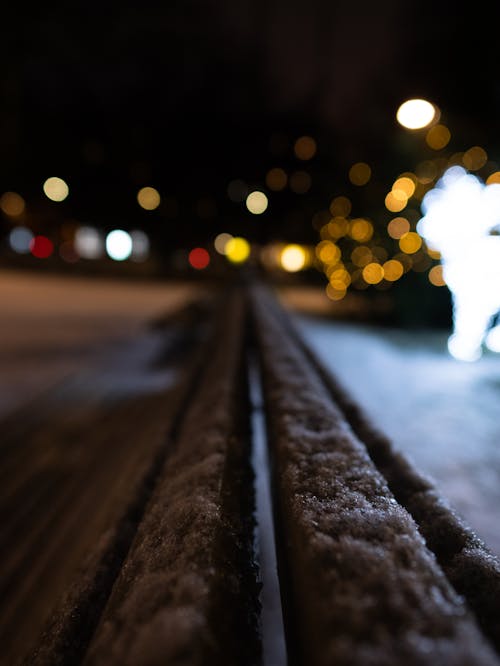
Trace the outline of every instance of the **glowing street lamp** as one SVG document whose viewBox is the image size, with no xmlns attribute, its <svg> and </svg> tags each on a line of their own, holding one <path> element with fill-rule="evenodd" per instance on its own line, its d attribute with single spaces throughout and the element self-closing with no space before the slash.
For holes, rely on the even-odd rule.
<svg viewBox="0 0 500 666">
<path fill-rule="evenodd" d="M 437 110 L 435 106 L 427 100 L 421 99 L 410 99 L 401 104 L 397 111 L 396 116 L 398 122 L 405 128 L 414 130 L 426 128 L 437 118 Z"/>
</svg>

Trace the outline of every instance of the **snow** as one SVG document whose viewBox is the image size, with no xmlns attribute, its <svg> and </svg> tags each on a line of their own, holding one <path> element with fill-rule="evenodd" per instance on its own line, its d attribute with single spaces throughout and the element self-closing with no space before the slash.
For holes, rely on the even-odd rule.
<svg viewBox="0 0 500 666">
<path fill-rule="evenodd" d="M 396 448 L 404 452 L 420 470 L 432 478 L 443 494 L 477 534 L 496 554 L 500 554 L 500 532 L 498 528 L 500 499 L 500 356 L 488 352 L 476 363 L 467 363 L 455 360 L 448 354 L 446 344 L 449 331 L 407 331 L 321 319 L 303 314 L 295 314 L 296 323 L 308 342 L 339 381 L 361 405 L 375 424 L 391 438 Z"/>
</svg>

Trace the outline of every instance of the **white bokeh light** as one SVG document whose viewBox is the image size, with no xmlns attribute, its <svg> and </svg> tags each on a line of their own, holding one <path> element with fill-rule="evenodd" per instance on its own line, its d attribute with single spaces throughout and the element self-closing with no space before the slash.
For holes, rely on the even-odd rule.
<svg viewBox="0 0 500 666">
<path fill-rule="evenodd" d="M 74 241 L 74 248 L 78 255 L 83 258 L 92 260 L 100 258 L 104 252 L 104 240 L 100 232 L 96 228 L 89 226 L 82 226 L 76 231 Z"/>
<path fill-rule="evenodd" d="M 481 357 L 484 344 L 494 351 L 500 351 L 500 327 L 492 326 L 495 316 L 500 310 L 500 237 L 497 233 L 500 227 L 500 184 L 485 185 L 480 179 L 458 165 L 447 170 L 434 188 L 425 195 L 421 206 L 424 215 L 418 223 L 417 230 L 431 248 L 440 252 L 444 279 L 452 294 L 453 306 L 453 333 L 448 340 L 448 349 L 455 358 L 466 361 L 475 361 Z"/>
<path fill-rule="evenodd" d="M 396 117 L 399 123 L 404 127 L 408 129 L 421 129 L 429 126 L 436 116 L 436 109 L 434 105 L 426 100 L 422 99 L 410 99 L 400 105 L 397 111 Z"/>
<path fill-rule="evenodd" d="M 116 261 L 122 261 L 128 259 L 132 253 L 133 245 L 132 239 L 129 233 L 120 229 L 115 229 L 106 235 L 106 252 L 110 258 Z"/>
<path fill-rule="evenodd" d="M 132 250 L 130 256 L 131 260 L 137 262 L 142 262 L 148 259 L 150 251 L 150 243 L 149 238 L 146 233 L 141 230 L 134 230 L 129 233 L 132 240 Z"/>
</svg>

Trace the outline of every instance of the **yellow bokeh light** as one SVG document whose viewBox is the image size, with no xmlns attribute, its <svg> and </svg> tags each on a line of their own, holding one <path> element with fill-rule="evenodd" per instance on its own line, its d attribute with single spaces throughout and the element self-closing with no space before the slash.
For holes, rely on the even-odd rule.
<svg viewBox="0 0 500 666">
<path fill-rule="evenodd" d="M 324 240 L 319 243 L 316 247 L 316 256 L 325 264 L 331 264 L 335 263 L 340 260 L 341 255 L 341 251 L 339 247 L 334 243 L 330 241 Z"/>
<path fill-rule="evenodd" d="M 294 192 L 298 194 L 304 194 L 310 189 L 311 185 L 311 176 L 307 172 L 303 171 L 297 171 L 292 173 L 290 177 L 289 182 L 290 189 Z"/>
<path fill-rule="evenodd" d="M 408 200 L 408 197 L 405 191 L 401 189 L 395 189 L 393 188 L 391 192 L 394 199 L 398 201 L 403 202 L 406 204 Z"/>
<path fill-rule="evenodd" d="M 410 99 L 399 106 L 396 115 L 397 121 L 404 127 L 408 129 L 421 129 L 430 125 L 435 119 L 437 114 L 435 106 L 426 100 L 420 99 Z"/>
<path fill-rule="evenodd" d="M 248 258 L 250 254 L 250 245 L 246 239 L 241 237 L 233 237 L 225 244 L 225 255 L 230 262 L 237 264 L 245 262 Z"/>
<path fill-rule="evenodd" d="M 428 277 L 429 281 L 435 286 L 441 287 L 446 285 L 443 275 L 443 267 L 440 265 L 436 265 L 429 270 Z"/>
<path fill-rule="evenodd" d="M 349 179 L 351 183 L 357 186 L 362 186 L 368 183 L 371 177 L 371 169 L 369 165 L 363 162 L 357 162 L 350 167 L 349 174 Z"/>
<path fill-rule="evenodd" d="M 332 236 L 329 231 L 328 224 L 326 224 L 321 228 L 319 233 L 322 240 L 328 240 L 332 238 Z"/>
<path fill-rule="evenodd" d="M 341 300 L 345 297 L 347 289 L 343 288 L 339 289 L 335 288 L 329 283 L 326 287 L 326 294 L 330 300 L 337 301 Z"/>
<path fill-rule="evenodd" d="M 426 135 L 426 142 L 429 147 L 434 150 L 440 150 L 444 148 L 449 142 L 451 138 L 451 134 L 449 129 L 445 126 L 441 124 L 437 124 L 429 129 Z"/>
<path fill-rule="evenodd" d="M 351 221 L 349 231 L 349 235 L 355 240 L 359 242 L 365 242 L 371 239 L 373 235 L 373 225 L 369 221 L 362 218 L 357 218 Z"/>
<path fill-rule="evenodd" d="M 351 260 L 355 265 L 359 267 L 363 267 L 372 261 L 373 257 L 371 250 L 366 246 L 361 245 L 355 248 L 354 249 L 351 254 Z"/>
<path fill-rule="evenodd" d="M 384 270 L 382 266 L 377 263 L 373 262 L 368 264 L 363 268 L 362 275 L 366 283 L 371 284 L 377 284 L 383 280 L 384 276 Z"/>
<path fill-rule="evenodd" d="M 399 212 L 405 208 L 407 204 L 408 200 L 403 191 L 399 190 L 398 193 L 400 192 L 403 198 L 398 198 L 392 190 L 385 196 L 385 207 L 391 212 Z"/>
<path fill-rule="evenodd" d="M 246 201 L 246 206 L 249 212 L 256 215 L 264 213 L 268 206 L 268 198 L 263 192 L 259 191 L 253 191 L 247 196 Z"/>
<path fill-rule="evenodd" d="M 343 267 L 339 267 L 329 273 L 328 277 L 329 279 L 329 284 L 336 289 L 341 290 L 345 289 L 350 285 L 351 281 L 351 277 L 348 271 Z"/>
<path fill-rule="evenodd" d="M 486 184 L 488 185 L 495 184 L 500 184 L 500 171 L 497 171 L 491 174 L 490 175 L 486 180 Z"/>
<path fill-rule="evenodd" d="M 408 232 L 402 236 L 399 240 L 399 246 L 402 252 L 409 254 L 414 254 L 421 248 L 422 244 L 422 239 L 417 232 Z"/>
<path fill-rule="evenodd" d="M 226 255 L 226 249 L 227 243 L 234 237 L 228 233 L 222 232 L 216 236 L 214 242 L 214 246 L 216 250 L 219 254 Z"/>
<path fill-rule="evenodd" d="M 499 183 L 500 183 L 500 171 L 494 171 L 496 172 L 490 174 L 486 180 L 486 185 L 493 185 Z"/>
<path fill-rule="evenodd" d="M 389 281 L 392 282 L 396 281 L 400 279 L 404 272 L 404 268 L 402 264 L 398 260 L 392 259 L 387 261 L 383 264 L 384 278 Z"/>
<path fill-rule="evenodd" d="M 346 197 L 341 195 L 334 198 L 331 202 L 329 208 L 332 217 L 346 217 L 350 214 L 352 207 L 351 201 Z"/>
<path fill-rule="evenodd" d="M 441 254 L 439 251 L 435 250 L 428 246 L 427 247 L 427 253 L 429 256 L 430 257 L 437 260 L 441 259 Z"/>
<path fill-rule="evenodd" d="M 404 235 L 410 231 L 410 224 L 408 220 L 403 217 L 395 217 L 388 223 L 387 230 L 390 237 L 394 239 L 400 239 Z"/>
<path fill-rule="evenodd" d="M 288 272 L 297 272 L 303 269 L 307 263 L 307 251 L 302 246 L 295 244 L 291 244 L 284 247 L 280 255 L 280 263 L 283 269 Z"/>
<path fill-rule="evenodd" d="M 460 165 L 461 167 L 463 164 L 463 157 L 464 153 L 462 152 L 456 152 L 451 155 L 448 159 L 448 166 Z"/>
<path fill-rule="evenodd" d="M 148 186 L 141 188 L 137 194 L 137 200 L 139 204 L 143 209 L 148 210 L 153 210 L 157 208 L 160 204 L 161 200 L 159 192 L 155 188 Z"/>
<path fill-rule="evenodd" d="M 43 190 L 46 196 L 51 200 L 56 202 L 60 202 L 66 199 L 69 193 L 69 189 L 68 186 L 64 180 L 58 177 L 50 177 L 44 182 L 43 186 Z"/>
<path fill-rule="evenodd" d="M 267 172 L 266 177 L 266 184 L 271 190 L 276 191 L 281 191 L 286 187 L 288 180 L 287 174 L 283 169 L 279 168 L 272 168 Z"/>
<path fill-rule="evenodd" d="M 294 152 L 297 158 L 304 161 L 307 161 L 313 158 L 316 153 L 317 149 L 316 141 L 312 137 L 308 136 L 302 136 L 295 141 L 294 148 Z"/>
<path fill-rule="evenodd" d="M 0 209 L 7 215 L 12 217 L 16 217 L 21 215 L 25 210 L 25 202 L 22 196 L 15 192 L 8 191 L 3 194 L 0 198 Z"/>
<path fill-rule="evenodd" d="M 339 258 L 339 260 L 324 266 L 324 272 L 327 277 L 331 277 L 329 276 L 336 270 L 345 268 L 345 267 L 343 263 Z"/>
<path fill-rule="evenodd" d="M 330 220 L 327 226 L 328 228 L 328 233 L 334 238 L 340 238 L 344 236 L 348 233 L 349 229 L 349 221 L 345 217 L 337 216 Z"/>
<path fill-rule="evenodd" d="M 488 155 L 484 149 L 478 146 L 474 146 L 466 151 L 463 155 L 462 160 L 464 167 L 470 171 L 476 171 L 482 168 L 486 163 L 488 159 Z"/>
<path fill-rule="evenodd" d="M 414 194 L 415 190 L 415 181 L 408 176 L 400 176 L 394 183 L 392 189 L 394 193 L 398 192 L 403 193 L 395 197 L 397 198 L 408 199 Z"/>
</svg>

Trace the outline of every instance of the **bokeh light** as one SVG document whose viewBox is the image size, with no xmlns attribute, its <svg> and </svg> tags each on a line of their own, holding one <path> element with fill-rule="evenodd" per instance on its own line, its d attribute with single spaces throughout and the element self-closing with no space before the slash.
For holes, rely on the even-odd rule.
<svg viewBox="0 0 500 666">
<path fill-rule="evenodd" d="M 266 184 L 270 190 L 275 191 L 279 191 L 284 190 L 287 184 L 288 178 L 286 172 L 281 168 L 276 167 L 269 170 L 266 175 Z"/>
<path fill-rule="evenodd" d="M 436 116 L 436 109 L 433 104 L 423 99 L 410 99 L 401 104 L 397 111 L 396 116 L 398 122 L 404 127 L 408 129 L 421 129 L 430 125 Z"/>
<path fill-rule="evenodd" d="M 408 200 L 414 194 L 415 190 L 416 182 L 415 184 L 416 177 L 412 177 L 408 175 L 403 175 L 394 182 L 392 187 L 392 191 L 395 197 L 404 200 Z"/>
<path fill-rule="evenodd" d="M 31 230 L 23 226 L 17 226 L 12 229 L 9 234 L 8 241 L 11 249 L 18 254 L 28 254 L 30 251 L 30 247 L 34 236 Z"/>
<path fill-rule="evenodd" d="M 418 233 L 410 231 L 402 236 L 399 240 L 399 246 L 402 252 L 409 254 L 414 254 L 421 248 L 422 244 L 422 239 Z"/>
<path fill-rule="evenodd" d="M 294 152 L 297 158 L 303 161 L 307 161 L 311 159 L 315 156 L 317 150 L 317 146 L 316 142 L 312 137 L 308 136 L 303 136 L 298 138 L 295 142 L 294 147 Z"/>
<path fill-rule="evenodd" d="M 384 278 L 389 281 L 392 282 L 396 281 L 401 278 L 404 273 L 404 268 L 401 262 L 394 259 L 386 261 L 383 265 L 383 270 Z"/>
<path fill-rule="evenodd" d="M 387 228 L 388 233 L 390 237 L 397 240 L 410 231 L 410 224 L 408 220 L 404 217 L 395 217 L 388 223 Z"/>
<path fill-rule="evenodd" d="M 429 129 L 426 135 L 426 142 L 429 147 L 434 150 L 440 150 L 447 146 L 451 138 L 451 134 L 449 129 L 445 126 L 441 124 L 437 124 Z"/>
<path fill-rule="evenodd" d="M 362 275 L 364 280 L 369 284 L 373 285 L 377 284 L 383 280 L 384 276 L 384 270 L 382 266 L 378 263 L 373 262 L 368 264 L 363 268 Z"/>
<path fill-rule="evenodd" d="M 476 171 L 482 168 L 486 164 L 488 160 L 488 156 L 485 150 L 479 146 L 473 146 L 464 153 L 462 159 L 464 167 L 470 171 Z"/>
<path fill-rule="evenodd" d="M 384 201 L 386 209 L 393 213 L 402 211 L 406 206 L 408 201 L 406 197 L 402 198 L 398 195 L 401 191 L 395 192 L 391 190 L 386 196 Z"/>
<path fill-rule="evenodd" d="M 324 240 L 319 243 L 316 247 L 316 255 L 320 261 L 321 261 L 325 264 L 332 264 L 340 260 L 341 256 L 341 251 L 339 247 L 334 243 L 328 240 Z"/>
<path fill-rule="evenodd" d="M 475 361 L 481 357 L 483 345 L 491 322 L 500 309 L 499 287 L 500 283 L 500 250 L 499 237 L 495 234 L 500 224 L 500 184 L 486 185 L 476 176 L 466 171 L 463 167 L 455 165 L 446 170 L 433 189 L 427 192 L 422 202 L 423 217 L 418 222 L 417 229 L 429 245 L 441 253 L 443 277 L 452 294 L 453 308 L 453 333 L 448 340 L 448 349 L 455 358 L 464 361 Z M 439 286 L 439 272 L 432 268 L 428 276 L 431 283 Z"/>
<path fill-rule="evenodd" d="M 295 244 L 291 244 L 284 247 L 280 255 L 280 263 L 283 269 L 288 272 L 297 272 L 301 270 L 305 267 L 307 260 L 307 253 L 302 246 Z"/>
<path fill-rule="evenodd" d="M 137 194 L 137 200 L 139 204 L 143 209 L 148 210 L 154 210 L 158 208 L 161 202 L 161 198 L 159 192 L 154 188 L 150 186 L 145 186 L 140 189 Z"/>
<path fill-rule="evenodd" d="M 250 244 L 245 238 L 239 237 L 232 237 L 227 243 L 225 247 L 225 255 L 229 261 L 236 264 L 243 263 L 249 258 L 250 252 Z"/>
<path fill-rule="evenodd" d="M 436 165 L 434 161 L 430 160 L 424 160 L 417 165 L 415 171 L 418 181 L 422 184 L 426 185 L 431 183 L 436 178 L 438 174 L 438 170 Z"/>
<path fill-rule="evenodd" d="M 32 238 L 30 245 L 30 250 L 32 255 L 37 258 L 42 259 L 48 258 L 52 255 L 54 248 L 53 242 L 50 239 L 43 235 L 37 235 Z"/>
<path fill-rule="evenodd" d="M 95 228 L 91 226 L 82 226 L 75 231 L 74 244 L 76 252 L 83 258 L 93 260 L 100 258 L 104 253 L 104 240 L 100 232 Z"/>
<path fill-rule="evenodd" d="M 0 208 L 2 212 L 11 217 L 17 217 L 23 214 L 25 210 L 26 205 L 24 200 L 22 196 L 15 192 L 8 191 L 2 194 L 0 198 Z"/>
<path fill-rule="evenodd" d="M 148 259 L 150 251 L 150 241 L 148 235 L 143 231 L 139 229 L 130 231 L 130 236 L 132 240 L 132 250 L 130 256 L 131 260 L 135 262 L 142 262 Z"/>
<path fill-rule="evenodd" d="M 345 287 L 339 289 L 334 287 L 329 283 L 326 287 L 326 294 L 329 299 L 333 301 L 340 301 L 345 297 L 347 290 Z"/>
<path fill-rule="evenodd" d="M 355 240 L 359 242 L 366 242 L 372 238 L 374 230 L 373 226 L 371 222 L 365 219 L 361 218 L 356 218 L 351 221 L 349 231 L 349 235 Z"/>
<path fill-rule="evenodd" d="M 63 179 L 54 176 L 49 178 L 44 182 L 43 186 L 43 190 L 46 196 L 51 200 L 55 202 L 61 202 L 66 199 L 69 193 L 69 188 L 67 184 Z"/>
<path fill-rule="evenodd" d="M 327 232 L 332 238 L 337 239 L 342 237 L 348 234 L 349 230 L 349 220 L 344 217 L 340 216 L 336 216 L 329 221 L 327 225 Z"/>
<path fill-rule="evenodd" d="M 359 267 L 363 267 L 372 261 L 373 257 L 372 251 L 368 246 L 360 245 L 353 249 L 351 256 L 351 260 L 354 265 Z"/>
<path fill-rule="evenodd" d="M 202 270 L 206 268 L 210 263 L 210 256 L 208 252 L 205 248 L 199 247 L 195 247 L 189 252 L 188 259 L 189 263 L 194 269 L 198 270 Z"/>
<path fill-rule="evenodd" d="M 224 255 L 226 254 L 226 248 L 227 244 L 234 236 L 230 234 L 225 232 L 221 232 L 223 233 L 218 234 L 214 240 L 214 245 L 215 249 L 219 254 Z"/>
<path fill-rule="evenodd" d="M 246 206 L 249 212 L 255 215 L 261 214 L 265 212 L 268 206 L 268 198 L 263 192 L 259 191 L 253 191 L 247 196 L 246 201 Z"/>
<path fill-rule="evenodd" d="M 350 200 L 345 196 L 341 195 L 334 198 L 331 202 L 329 208 L 332 217 L 347 217 L 350 213 L 352 208 L 352 204 Z"/>
<path fill-rule="evenodd" d="M 435 286 L 441 287 L 446 285 L 443 274 L 443 269 L 442 265 L 436 265 L 431 268 L 428 274 L 428 278 L 431 284 Z"/>
<path fill-rule="evenodd" d="M 116 261 L 122 261 L 127 259 L 130 257 L 132 250 L 132 239 L 129 233 L 121 229 L 115 229 L 107 234 L 105 244 L 107 253 L 110 258 Z"/>
<path fill-rule="evenodd" d="M 490 174 L 486 180 L 486 184 L 488 185 L 495 184 L 500 184 L 500 171 L 495 171 L 494 173 Z"/>
<path fill-rule="evenodd" d="M 361 186 L 365 185 L 370 181 L 371 175 L 371 167 L 367 163 L 363 162 L 357 162 L 350 167 L 349 174 L 349 179 L 351 183 L 357 186 Z"/>
</svg>

